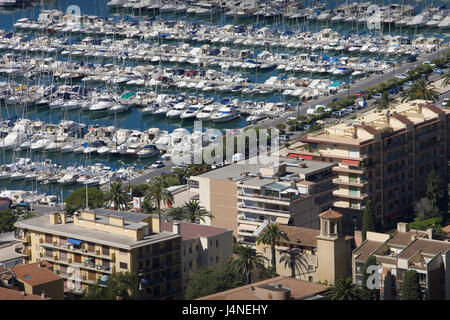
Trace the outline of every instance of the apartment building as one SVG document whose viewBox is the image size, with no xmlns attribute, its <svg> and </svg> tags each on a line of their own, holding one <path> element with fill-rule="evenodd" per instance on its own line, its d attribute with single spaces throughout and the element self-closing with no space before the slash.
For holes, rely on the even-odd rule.
<svg viewBox="0 0 450 320">
<path fill-rule="evenodd" d="M 254 245 L 257 236 L 268 223 L 273 222 L 285 225 L 292 225 L 319 229 L 319 213 L 329 208 L 333 201 L 332 192 L 334 186 L 331 180 L 336 176 L 332 169 L 335 164 L 316 161 L 299 160 L 273 157 L 273 165 L 252 164 L 251 160 L 245 160 L 210 171 L 200 175 L 191 177 L 189 182 L 190 188 L 194 187 L 198 188 L 199 199 L 202 205 L 215 216 L 213 220 L 206 219 L 205 224 L 231 229 L 236 240 L 247 244 Z"/>
<path fill-rule="evenodd" d="M 398 223 L 396 232 L 389 234 L 371 232 L 367 232 L 367 239 L 357 248 L 352 252 L 353 283 L 361 284 L 364 265 L 369 256 L 375 256 L 379 275 L 381 297 L 387 300 L 400 298 L 405 271 L 414 270 L 418 273 L 423 294 L 426 299 L 450 299 L 450 272 L 449 268 L 450 256 L 450 242 L 433 239 L 432 228 L 426 231 L 408 230 L 408 223 Z"/>
<path fill-rule="evenodd" d="M 381 112 L 370 111 L 353 120 L 349 120 L 329 127 L 300 139 L 304 144 L 288 152 L 289 157 L 335 162 L 339 164 L 332 169 L 338 175 L 332 182 L 338 187 L 333 193 L 335 207 L 348 210 L 345 220 L 346 225 L 353 228 L 352 217 L 360 218 L 367 200 L 372 199 L 377 217 L 384 222 L 390 222 L 412 212 L 413 204 L 424 195 L 424 179 L 433 168 L 442 172 L 446 170 L 448 118 L 446 112 L 439 108 L 422 100 L 417 100 L 411 102 L 399 104 Z"/>
<path fill-rule="evenodd" d="M 232 234 L 232 230 L 205 225 L 186 222 L 174 221 L 162 221 L 161 226 L 162 230 L 181 235 L 182 239 L 181 246 L 182 275 L 183 285 L 183 293 L 186 289 L 186 286 L 189 279 L 189 275 L 195 266 L 200 267 L 205 267 L 216 266 L 226 262 L 232 255 L 233 238 Z"/>
<path fill-rule="evenodd" d="M 181 236 L 171 232 L 161 231 L 159 218 L 141 214 L 115 211 L 103 209 L 94 210 L 85 210 L 79 214 L 70 217 L 63 212 L 46 214 L 22 221 L 16 222 L 15 226 L 19 229 L 17 239 L 23 242 L 23 252 L 25 263 L 47 261 L 53 264 L 53 270 L 56 274 L 65 279 L 64 286 L 65 291 L 71 296 L 84 293 L 90 284 L 99 283 L 102 287 L 110 275 L 119 272 L 134 272 L 140 275 L 140 290 L 142 298 L 159 299 L 176 299 L 181 297 Z"/>
<path fill-rule="evenodd" d="M 276 244 L 275 248 L 276 254 L 276 269 L 278 274 L 282 276 L 291 277 L 312 282 L 326 282 L 332 285 L 337 278 L 350 276 L 351 272 L 351 253 L 353 238 L 342 234 L 341 224 L 342 214 L 333 210 L 328 210 L 319 214 L 320 222 L 320 230 L 293 226 L 279 225 L 279 229 L 287 235 L 288 241 L 282 240 Z M 258 243 L 255 249 L 269 260 L 265 261 L 266 266 L 271 265 L 272 252 L 270 244 Z"/>
</svg>

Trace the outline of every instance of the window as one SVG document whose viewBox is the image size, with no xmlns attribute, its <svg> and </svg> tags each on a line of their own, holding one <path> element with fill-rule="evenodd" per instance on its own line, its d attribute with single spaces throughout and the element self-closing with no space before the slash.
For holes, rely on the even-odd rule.
<svg viewBox="0 0 450 320">
<path fill-rule="evenodd" d="M 313 282 L 313 277 L 311 276 L 309 276 L 308 279 L 309 282 Z"/>
<path fill-rule="evenodd" d="M 120 262 L 120 268 L 123 269 L 128 269 L 128 264 L 123 262 Z"/>
<path fill-rule="evenodd" d="M 189 261 L 189 268 L 192 268 L 192 261 Z"/>
<path fill-rule="evenodd" d="M 212 246 L 212 240 L 210 240 L 209 243 L 210 246 Z"/>
<path fill-rule="evenodd" d="M 216 256 L 216 263 L 219 263 L 219 256 Z"/>
<path fill-rule="evenodd" d="M 126 255 L 128 253 L 127 250 L 121 249 L 120 248 L 119 253 L 122 255 Z"/>
<path fill-rule="evenodd" d="M 214 261 L 213 260 L 212 256 L 211 258 L 210 256 L 210 262 Z"/>
<path fill-rule="evenodd" d="M 192 245 L 189 249 L 189 253 L 192 253 Z"/>
<path fill-rule="evenodd" d="M 219 247 L 219 240 L 216 240 L 216 247 Z"/>
<path fill-rule="evenodd" d="M 199 245 L 197 244 L 195 248 L 196 252 L 200 251 L 199 250 Z"/>
</svg>

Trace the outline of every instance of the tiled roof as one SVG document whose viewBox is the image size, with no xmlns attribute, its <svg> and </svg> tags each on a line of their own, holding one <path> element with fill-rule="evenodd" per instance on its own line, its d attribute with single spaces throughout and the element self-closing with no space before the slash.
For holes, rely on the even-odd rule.
<svg viewBox="0 0 450 320">
<path fill-rule="evenodd" d="M 258 287 L 269 284 L 281 284 L 283 288 L 289 288 L 291 293 L 291 299 L 301 299 L 301 298 L 316 294 L 320 294 L 329 288 L 329 286 L 288 277 L 279 276 L 275 278 L 269 279 L 233 289 L 203 297 L 197 300 L 259 300 L 255 295 L 255 291 L 250 291 L 251 287 Z"/>
<path fill-rule="evenodd" d="M 17 279 L 32 286 L 48 283 L 62 279 L 49 269 L 53 265 L 46 261 L 43 262 L 45 266 L 41 267 L 39 262 L 12 267 L 11 270 L 16 276 Z"/>
<path fill-rule="evenodd" d="M 342 216 L 342 214 L 338 212 L 331 209 L 328 210 L 319 214 L 320 219 L 321 218 L 325 218 L 332 219 L 341 218 Z"/>
<path fill-rule="evenodd" d="M 361 262 L 365 262 L 367 259 L 383 242 L 368 240 L 367 240 L 360 245 L 353 253 L 353 256 L 357 256 L 355 255 L 360 254 L 357 258 L 356 260 Z"/>
<path fill-rule="evenodd" d="M 0 287 L 0 300 L 42 300 L 41 296 L 32 294 L 22 295 L 23 294 L 19 291 L 11 289 Z"/>
<path fill-rule="evenodd" d="M 283 225 L 279 225 L 279 229 L 284 232 L 285 232 L 289 239 L 289 243 L 294 243 L 310 247 L 317 247 L 317 241 L 316 237 L 320 234 L 319 230 L 300 227 L 291 226 Z"/>
<path fill-rule="evenodd" d="M 450 249 L 450 243 L 445 241 L 425 239 L 418 238 L 414 241 L 398 255 L 398 259 L 399 258 L 407 259 L 414 255 L 417 251 L 421 250 L 423 254 L 435 255 L 439 253 L 443 253 Z"/>
<path fill-rule="evenodd" d="M 216 236 L 225 233 L 232 231 L 224 228 L 215 227 L 207 225 L 203 225 L 194 223 L 180 222 L 182 240 L 186 240 L 198 238 L 203 237 L 207 238 Z M 161 221 L 161 231 L 173 232 L 173 225 L 174 221 Z"/>
<path fill-rule="evenodd" d="M 413 230 L 415 231 L 401 232 L 394 232 L 392 236 L 387 242 L 389 245 L 400 246 L 405 247 L 413 241 L 413 236 L 416 236 L 420 238 L 424 238 L 427 237 L 427 233 L 423 231 L 419 231 Z"/>
</svg>

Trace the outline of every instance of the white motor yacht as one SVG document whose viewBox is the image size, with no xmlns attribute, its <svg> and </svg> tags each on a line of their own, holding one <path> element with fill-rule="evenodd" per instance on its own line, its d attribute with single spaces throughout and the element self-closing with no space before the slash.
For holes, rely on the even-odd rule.
<svg viewBox="0 0 450 320">
<path fill-rule="evenodd" d="M 198 120 L 205 121 L 210 121 L 212 116 L 217 110 L 216 106 L 212 104 L 213 105 L 209 105 L 204 108 L 196 115 L 196 119 Z"/>
<path fill-rule="evenodd" d="M 189 106 L 190 105 L 184 102 L 181 102 L 174 105 L 173 108 L 166 113 L 166 117 L 171 118 L 175 118 L 180 117 L 188 108 Z"/>
<path fill-rule="evenodd" d="M 197 105 L 192 105 L 182 114 L 180 116 L 181 119 L 187 119 L 196 118 L 197 114 L 199 114 L 203 108 L 203 105 L 199 104 L 195 104 Z"/>
<path fill-rule="evenodd" d="M 239 114 L 236 109 L 235 106 L 231 105 L 232 106 L 222 106 L 215 114 L 211 116 L 212 121 L 215 123 L 220 123 L 224 122 L 231 121 L 239 117 Z"/>
<path fill-rule="evenodd" d="M 112 107 L 116 104 L 115 103 L 110 97 L 102 97 L 94 104 L 89 108 L 89 111 L 95 112 L 99 113 L 106 112 Z"/>
</svg>

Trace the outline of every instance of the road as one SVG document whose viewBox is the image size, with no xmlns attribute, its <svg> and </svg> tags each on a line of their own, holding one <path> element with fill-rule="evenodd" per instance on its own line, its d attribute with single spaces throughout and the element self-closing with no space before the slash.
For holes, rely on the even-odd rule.
<svg viewBox="0 0 450 320">
<path fill-rule="evenodd" d="M 297 117 L 297 115 L 306 115 L 306 110 L 317 105 L 325 105 L 333 101 L 333 99 L 346 97 L 349 91 L 350 95 L 356 92 L 375 86 L 381 82 L 391 79 L 395 74 L 406 73 L 406 70 L 412 68 L 421 62 L 438 57 L 438 52 L 419 56 L 415 62 L 403 63 L 399 68 L 395 68 L 391 71 L 378 75 L 374 75 L 363 79 L 351 85 L 349 90 L 346 89 L 336 94 L 319 98 L 308 102 L 299 106 L 299 110 L 293 111 L 288 114 L 278 118 L 264 121 L 257 124 L 259 127 L 266 128 L 270 128 L 280 123 L 287 123 L 287 119 L 290 117 Z"/>
</svg>

